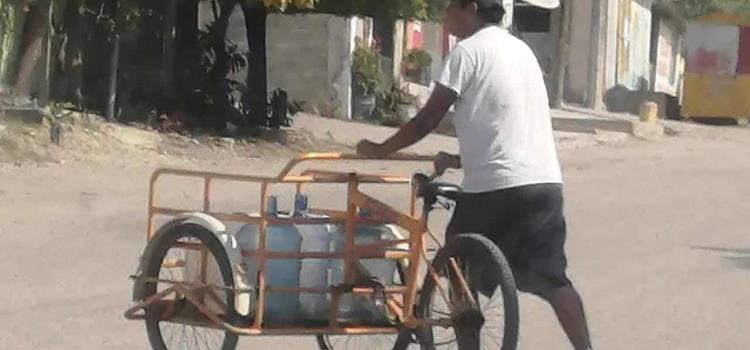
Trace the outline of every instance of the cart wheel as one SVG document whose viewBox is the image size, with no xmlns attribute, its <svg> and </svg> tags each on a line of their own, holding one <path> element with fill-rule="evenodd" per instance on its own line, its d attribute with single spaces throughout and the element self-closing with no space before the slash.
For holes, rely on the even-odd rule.
<svg viewBox="0 0 750 350">
<path fill-rule="evenodd" d="M 512 272 L 504 256 L 498 247 L 486 237 L 476 234 L 463 234 L 450 241 L 446 247 L 439 251 L 431 266 L 439 277 L 437 281 L 428 274 L 423 285 L 416 310 L 416 314 L 419 319 L 430 321 L 434 326 L 421 329 L 417 332 L 422 350 L 446 349 L 472 350 L 477 349 L 516 350 L 519 326 L 518 302 L 515 284 Z M 467 283 L 473 298 L 477 303 L 472 303 L 463 288 L 453 266 L 452 260 L 456 262 L 463 278 Z"/>
<path fill-rule="evenodd" d="M 221 244 L 212 232 L 200 226 L 192 224 L 182 224 L 165 233 L 163 237 L 152 242 L 160 242 L 147 264 L 146 277 L 185 282 L 200 282 L 204 276 L 206 284 L 234 288 L 232 272 L 226 253 Z M 208 327 L 210 323 L 204 315 L 182 295 L 173 294 L 167 296 L 163 302 L 149 306 L 145 311 L 145 320 L 149 340 L 153 349 L 160 350 L 184 349 L 233 350 L 237 347 L 238 335 Z M 215 295 L 227 306 L 221 306 L 206 295 L 196 294 L 211 311 L 230 323 L 236 319 L 236 311 L 232 306 L 234 299 L 234 293 L 230 288 L 223 291 L 215 291 Z M 147 283 L 146 298 L 171 286 L 164 283 Z M 187 247 L 185 243 L 193 245 Z"/>
<path fill-rule="evenodd" d="M 404 333 L 399 335 L 394 334 L 372 335 L 344 336 L 317 335 L 317 342 L 320 350 L 353 350 L 357 349 L 378 350 L 404 350 L 409 349 L 409 345 L 412 344 L 411 333 Z"/>
</svg>

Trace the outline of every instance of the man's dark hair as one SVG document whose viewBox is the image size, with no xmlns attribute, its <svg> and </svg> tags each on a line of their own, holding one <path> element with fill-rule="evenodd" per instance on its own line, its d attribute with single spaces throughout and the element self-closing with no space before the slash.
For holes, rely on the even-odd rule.
<svg viewBox="0 0 750 350">
<path fill-rule="evenodd" d="M 463 8 L 473 3 L 476 3 L 478 8 L 477 13 L 480 18 L 486 23 L 497 24 L 501 23 L 505 14 L 505 10 L 502 4 L 502 0 L 456 0 Z"/>
</svg>

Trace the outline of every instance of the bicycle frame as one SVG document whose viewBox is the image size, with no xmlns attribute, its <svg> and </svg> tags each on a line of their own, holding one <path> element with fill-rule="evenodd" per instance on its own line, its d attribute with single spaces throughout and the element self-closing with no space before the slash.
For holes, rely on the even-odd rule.
<svg viewBox="0 0 750 350">
<path fill-rule="evenodd" d="M 289 175 L 300 163 L 311 161 L 344 161 L 348 160 L 367 161 L 392 161 L 431 162 L 433 157 L 399 155 L 384 159 L 370 159 L 355 155 L 331 153 L 307 153 L 289 162 L 278 175 L 271 177 L 236 175 L 173 169 L 157 169 L 151 177 L 148 207 L 147 240 L 154 238 L 154 220 L 157 215 L 176 216 L 190 211 L 184 209 L 161 207 L 156 204 L 159 180 L 166 176 L 197 178 L 203 179 L 203 212 L 219 220 L 258 225 L 259 229 L 257 250 L 242 250 L 242 256 L 255 259 L 257 270 L 257 300 L 253 322 L 247 327 L 239 327 L 222 321 L 195 297 L 196 291 L 206 294 L 214 301 L 219 298 L 214 292 L 223 288 L 205 284 L 206 253 L 204 247 L 184 245 L 188 249 L 197 249 L 203 251 L 201 283 L 194 284 L 177 281 L 146 279 L 146 282 L 172 284 L 169 288 L 139 303 L 126 312 L 126 318 L 137 319 L 136 312 L 172 293 L 183 295 L 208 319 L 202 326 L 224 329 L 240 335 L 363 334 L 397 333 L 401 327 L 413 330 L 428 321 L 417 319 L 414 312 L 420 281 L 420 272 L 427 262 L 427 273 L 433 278 L 438 278 L 426 256 L 426 239 L 430 238 L 440 248 L 442 243 L 427 227 L 430 208 L 425 208 L 419 216 L 416 212 L 416 187 L 408 177 L 373 175 L 314 170 L 305 170 L 299 175 Z M 343 259 L 344 285 L 356 285 L 358 259 L 392 259 L 406 259 L 409 263 L 404 286 L 385 287 L 386 307 L 398 320 L 399 327 L 345 327 L 337 322 L 341 290 L 335 286 L 316 288 L 275 288 L 267 286 L 266 263 L 274 259 Z M 347 184 L 347 210 L 311 209 L 311 213 L 326 214 L 327 218 L 278 218 L 266 214 L 266 205 L 270 186 L 277 184 L 294 184 L 299 194 L 306 184 Z M 263 327 L 267 293 L 298 293 L 331 294 L 331 304 L 327 327 L 293 327 L 273 328 Z M 345 228 L 344 250 L 335 252 L 277 252 L 268 250 L 266 239 L 268 224 L 342 224 Z M 260 215 L 212 212 L 211 194 L 212 184 L 216 180 L 256 183 L 260 185 Z M 360 184 L 411 184 L 410 212 L 405 214 L 359 190 Z M 410 233 L 408 239 L 377 242 L 365 245 L 356 245 L 354 238 L 357 224 L 375 225 L 394 224 Z M 351 293 L 369 295 L 375 292 L 375 288 L 355 288 Z M 372 217 L 362 218 L 357 216 L 357 208 L 368 211 Z M 397 245 L 408 245 L 408 250 L 390 250 Z M 463 291 L 469 291 L 465 281 L 461 280 Z M 439 287 L 440 294 L 448 301 L 446 292 Z"/>
</svg>

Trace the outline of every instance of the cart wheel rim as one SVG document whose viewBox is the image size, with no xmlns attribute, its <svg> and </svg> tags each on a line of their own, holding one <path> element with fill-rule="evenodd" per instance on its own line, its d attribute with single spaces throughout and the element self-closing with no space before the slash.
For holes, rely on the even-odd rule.
<svg viewBox="0 0 750 350">
<path fill-rule="evenodd" d="M 505 258 L 497 246 L 485 237 L 475 234 L 462 234 L 453 239 L 448 245 L 439 251 L 432 264 L 434 274 L 428 274 L 420 294 L 416 315 L 432 325 L 419 329 L 418 335 L 423 349 L 493 349 L 512 350 L 516 348 L 518 327 L 518 305 L 515 285 L 512 273 Z M 461 284 L 461 276 L 469 287 Z M 460 269 L 457 275 L 454 263 Z"/>
<path fill-rule="evenodd" d="M 433 339 L 435 348 L 441 350 L 460 349 L 457 334 L 471 335 L 472 331 L 479 327 L 478 339 L 462 339 L 462 341 L 471 342 L 475 341 L 490 349 L 501 349 L 504 332 L 505 317 L 502 292 L 501 288 L 495 288 L 484 293 L 478 292 L 473 293 L 478 305 L 478 309 L 465 301 L 456 301 L 455 296 L 463 293 L 455 290 L 451 285 L 451 281 L 447 277 L 439 278 L 440 287 L 453 296 L 447 296 L 453 300 L 453 305 L 449 306 L 439 294 L 435 293 L 430 311 L 430 319 L 437 319 L 450 318 L 452 326 L 447 328 L 439 326 L 432 327 Z M 463 308 L 463 311 L 458 310 L 451 312 L 452 308 Z M 481 321 L 477 321 L 474 316 L 478 315 Z"/>
<path fill-rule="evenodd" d="M 221 244 L 209 230 L 193 225 L 182 225 L 165 234 L 165 238 L 153 241 L 160 242 L 156 253 L 152 256 L 146 272 L 147 276 L 171 281 L 186 282 L 185 288 L 192 289 L 197 283 L 223 287 L 233 287 L 232 272 Z M 146 324 L 150 342 L 154 349 L 163 350 L 181 349 L 192 350 L 217 350 L 234 349 L 237 341 L 237 336 L 215 328 L 204 314 L 186 297 L 175 291 L 146 309 Z M 231 321 L 231 310 L 226 308 L 234 301 L 232 289 L 223 289 L 212 292 L 191 290 L 190 294 L 194 300 L 198 299 L 202 307 L 207 309 L 214 315 L 226 321 Z M 150 284 L 148 296 L 171 287 L 169 283 Z"/>
<path fill-rule="evenodd" d="M 167 349 L 206 350 L 222 349 L 226 331 L 165 321 L 159 321 L 159 331 Z M 185 249 L 176 248 L 168 251 L 165 261 L 184 261 L 184 266 L 163 266 L 160 270 L 159 278 L 171 280 L 194 280 L 195 275 L 200 273 L 193 262 L 200 261 L 199 252 L 190 252 Z M 211 253 L 208 253 L 207 262 L 208 262 L 207 271 L 208 278 L 205 283 L 216 285 L 224 285 L 216 260 Z M 185 313 L 196 313 L 195 307 L 183 297 L 176 295 L 177 303 Z M 220 298 L 226 303 L 226 295 Z"/>
</svg>

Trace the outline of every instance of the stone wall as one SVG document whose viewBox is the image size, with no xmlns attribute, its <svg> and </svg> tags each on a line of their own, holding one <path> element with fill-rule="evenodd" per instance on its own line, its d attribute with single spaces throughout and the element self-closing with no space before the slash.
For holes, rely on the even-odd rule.
<svg viewBox="0 0 750 350">
<path fill-rule="evenodd" d="M 275 15 L 268 16 L 267 27 L 268 90 L 279 88 L 286 90 L 291 99 L 305 101 L 306 109 L 323 115 L 344 118 L 351 118 L 351 74 L 352 54 L 360 26 L 357 22 L 365 20 L 351 17 L 341 17 L 319 14 L 289 15 Z"/>
</svg>

